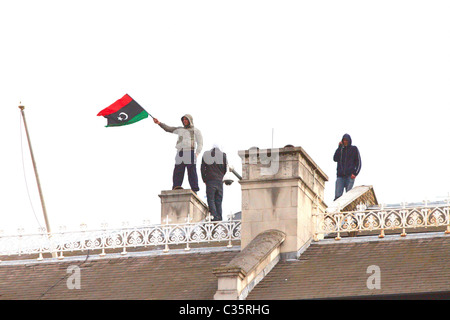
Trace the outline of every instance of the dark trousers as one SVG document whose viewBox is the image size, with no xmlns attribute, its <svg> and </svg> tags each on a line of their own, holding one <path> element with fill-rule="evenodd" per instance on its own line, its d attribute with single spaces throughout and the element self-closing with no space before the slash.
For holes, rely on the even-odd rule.
<svg viewBox="0 0 450 320">
<path fill-rule="evenodd" d="M 214 220 L 222 220 L 222 209 L 223 189 L 223 185 L 222 181 L 216 180 L 206 181 L 206 189 L 207 201 L 210 212 Z"/>
<path fill-rule="evenodd" d="M 177 152 L 176 159 L 173 175 L 173 188 L 179 186 L 181 187 L 184 179 L 185 169 L 187 169 L 189 183 L 192 190 L 196 192 L 199 191 L 197 171 L 196 168 L 196 162 L 195 155 L 193 150 L 189 150 L 185 151 L 181 150 Z"/>
</svg>

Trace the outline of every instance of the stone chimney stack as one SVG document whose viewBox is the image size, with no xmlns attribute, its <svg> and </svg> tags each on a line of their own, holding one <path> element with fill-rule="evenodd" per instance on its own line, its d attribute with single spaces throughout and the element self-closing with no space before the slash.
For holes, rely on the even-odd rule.
<svg viewBox="0 0 450 320">
<path fill-rule="evenodd" d="M 273 229 L 281 231 L 287 236 L 281 246 L 281 255 L 287 258 L 297 256 L 304 246 L 309 244 L 315 233 L 316 218 L 313 214 L 319 211 L 325 211 L 326 205 L 323 200 L 324 196 L 324 187 L 328 177 L 301 147 L 286 146 L 280 149 L 269 149 L 261 150 L 254 148 L 238 152 L 243 164 L 241 185 L 242 193 L 242 212 L 241 247 L 245 248 L 257 235 L 265 231 Z"/>
</svg>

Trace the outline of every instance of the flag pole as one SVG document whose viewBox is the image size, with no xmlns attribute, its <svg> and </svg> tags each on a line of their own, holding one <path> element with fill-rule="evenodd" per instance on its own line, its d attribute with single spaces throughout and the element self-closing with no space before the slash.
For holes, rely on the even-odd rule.
<svg viewBox="0 0 450 320">
<path fill-rule="evenodd" d="M 144 109 L 151 118 L 154 119 L 154 117 L 148 112 Z"/>
<path fill-rule="evenodd" d="M 24 109 L 25 108 L 23 105 L 19 105 L 19 109 L 21 110 L 21 113 L 26 133 L 28 143 L 32 161 L 36 179 L 40 198 L 44 217 L 47 233 L 49 238 L 51 238 L 51 231 L 50 224 L 48 219 L 47 214 L 45 203 L 41 186 L 36 164 L 29 134 L 25 116 Z M 52 252 L 52 256 L 56 258 L 56 252 Z"/>
</svg>

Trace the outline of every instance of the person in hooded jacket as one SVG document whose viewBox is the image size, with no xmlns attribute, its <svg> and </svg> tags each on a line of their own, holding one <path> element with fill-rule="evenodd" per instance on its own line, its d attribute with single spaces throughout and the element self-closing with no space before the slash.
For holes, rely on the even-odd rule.
<svg viewBox="0 0 450 320">
<path fill-rule="evenodd" d="M 337 177 L 335 191 L 335 200 L 342 196 L 345 188 L 346 192 L 350 191 L 353 187 L 356 177 L 360 172 L 362 163 L 360 154 L 358 148 L 352 144 L 352 140 L 350 134 L 344 134 L 342 139 L 339 143 L 337 150 L 335 152 L 333 159 L 337 164 Z"/>
<path fill-rule="evenodd" d="M 185 170 L 187 169 L 189 183 L 192 191 L 196 193 L 199 191 L 198 179 L 196 165 L 196 161 L 203 147 L 203 138 L 200 130 L 194 127 L 193 117 L 189 114 L 185 114 L 181 119 L 183 126 L 175 127 L 169 126 L 159 121 L 158 119 L 154 118 L 154 123 L 158 124 L 161 128 L 167 132 L 177 134 L 178 136 L 176 147 L 177 151 L 175 159 L 175 165 L 173 173 L 173 185 L 172 189 L 177 189 L 181 188 L 184 178 Z"/>
<path fill-rule="evenodd" d="M 226 154 L 220 150 L 219 146 L 215 144 L 212 149 L 207 151 L 203 154 L 201 166 L 201 174 L 203 182 L 206 184 L 206 193 L 209 210 L 212 216 L 212 221 L 217 221 L 222 220 L 222 211 L 223 189 L 223 178 L 227 171 L 227 159 Z"/>
</svg>

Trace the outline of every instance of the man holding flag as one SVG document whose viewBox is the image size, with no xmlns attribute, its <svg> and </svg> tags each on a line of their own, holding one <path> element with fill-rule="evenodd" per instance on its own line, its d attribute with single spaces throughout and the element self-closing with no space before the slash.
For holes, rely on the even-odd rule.
<svg viewBox="0 0 450 320">
<path fill-rule="evenodd" d="M 139 105 L 136 101 L 126 93 L 123 97 L 98 113 L 98 116 L 104 116 L 107 120 L 107 127 L 114 127 L 128 125 L 134 123 L 151 116 L 156 124 L 157 124 L 166 131 L 172 133 L 177 134 L 178 138 L 176 146 L 177 151 L 176 160 L 173 176 L 173 189 L 181 188 L 182 183 L 184 179 L 184 174 L 187 168 L 189 183 L 192 189 L 196 194 L 199 190 L 196 166 L 196 161 L 203 147 L 203 139 L 200 130 L 194 127 L 192 116 L 188 114 L 184 115 L 181 119 L 183 126 L 177 127 L 172 127 L 160 122 Z"/>
<path fill-rule="evenodd" d="M 187 169 L 189 183 L 192 190 L 196 193 L 199 191 L 198 179 L 196 167 L 196 161 L 203 147 L 203 138 L 200 130 L 194 127 L 193 118 L 190 114 L 185 114 L 181 119 L 183 126 L 175 127 L 169 126 L 159 121 L 158 119 L 154 118 L 154 123 L 158 124 L 161 128 L 167 132 L 173 133 L 178 135 L 176 146 L 177 152 L 175 160 L 176 160 L 173 175 L 173 189 L 177 189 L 181 188 L 184 178 L 185 169 Z"/>
</svg>

